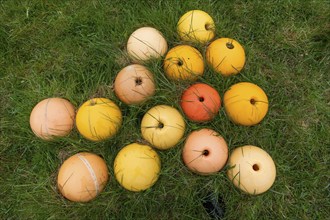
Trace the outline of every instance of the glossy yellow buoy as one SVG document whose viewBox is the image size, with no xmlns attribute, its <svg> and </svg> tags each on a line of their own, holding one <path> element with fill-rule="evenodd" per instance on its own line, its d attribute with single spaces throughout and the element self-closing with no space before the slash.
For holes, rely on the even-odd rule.
<svg viewBox="0 0 330 220">
<path fill-rule="evenodd" d="M 159 58 L 163 56 L 167 51 L 168 47 L 167 42 L 161 32 L 154 28 L 150 27 L 142 27 L 133 32 L 130 36 L 127 43 L 127 51 L 133 62 L 140 63 L 147 61 L 154 58 Z"/>
<path fill-rule="evenodd" d="M 247 145 L 248 146 L 239 147 L 234 149 L 228 160 L 229 169 L 227 173 L 228 176 L 235 186 L 247 193 L 253 195 L 257 195 L 266 192 L 273 184 L 275 180 L 276 176 L 276 169 L 274 161 L 271 157 L 267 152 L 260 148 L 255 146 Z"/>
<path fill-rule="evenodd" d="M 171 49 L 167 54 L 164 61 L 164 70 L 167 77 L 173 80 L 189 80 L 194 81 L 198 79 L 198 77 L 202 76 L 204 72 L 204 63 L 203 58 L 201 54 L 198 50 L 191 46 L 187 45 L 180 45 Z"/>
<path fill-rule="evenodd" d="M 242 82 L 233 85 L 225 92 L 223 100 L 225 110 L 229 118 L 235 123 L 240 125 L 249 126 L 255 125 L 261 122 L 266 115 L 268 111 L 268 100 L 267 96 L 263 90 L 258 86 L 252 83 L 246 82 Z"/>
<path fill-rule="evenodd" d="M 93 99 L 86 101 L 78 110 L 76 117 L 76 126 L 80 134 L 89 140 L 94 141 L 99 141 L 107 139 L 115 135 L 118 131 L 121 126 L 122 122 L 122 114 L 118 106 L 112 101 L 108 99 L 104 98 L 93 98 Z"/>
<path fill-rule="evenodd" d="M 233 39 L 227 38 L 219 38 L 211 43 L 207 48 L 206 53 L 206 58 L 208 62 L 216 72 L 220 73 L 224 76 L 235 75 L 239 73 L 243 68 L 245 64 L 245 53 L 244 49 L 239 42 Z"/>
<path fill-rule="evenodd" d="M 73 105 L 66 99 L 60 98 L 54 97 L 56 98 L 48 98 L 41 101 L 34 107 L 30 115 L 30 126 L 35 135 L 44 140 L 49 140 L 55 137 L 60 137 L 68 135 L 74 127 L 75 109 Z"/>
<path fill-rule="evenodd" d="M 133 143 L 126 146 L 122 149 L 120 151 L 116 157 L 114 163 L 114 168 L 115 176 L 117 180 L 125 189 L 136 192 L 145 190 L 153 186 L 158 179 L 160 171 L 161 165 L 160 159 L 156 151 L 149 146 L 137 143 Z"/>
<path fill-rule="evenodd" d="M 177 26 L 177 30 L 180 37 L 183 41 L 206 43 L 213 39 L 215 35 L 215 24 L 211 16 L 207 13 L 201 10 L 193 10 L 186 12 L 179 20 Z"/>
<path fill-rule="evenodd" d="M 102 192 L 108 180 L 108 169 L 106 164 L 104 160 L 99 156 L 95 154 L 86 152 L 82 152 L 72 156 L 64 161 L 59 170 L 57 180 L 57 185 L 60 192 L 64 197 L 72 201 L 77 202 L 87 202 L 95 198 L 98 194 Z"/>
</svg>

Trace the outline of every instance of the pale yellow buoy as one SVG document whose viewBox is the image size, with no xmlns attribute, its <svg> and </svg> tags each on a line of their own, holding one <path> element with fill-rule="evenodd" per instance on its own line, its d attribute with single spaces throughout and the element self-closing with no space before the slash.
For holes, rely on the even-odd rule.
<svg viewBox="0 0 330 220">
<path fill-rule="evenodd" d="M 180 112 L 176 109 L 170 106 L 166 105 L 158 105 L 153 107 L 147 111 L 142 119 L 141 124 L 141 132 L 144 139 L 146 140 L 154 147 L 161 150 L 165 150 L 174 147 L 180 141 L 184 134 L 186 125 L 183 117 Z"/>
<path fill-rule="evenodd" d="M 265 192 L 270 189 L 274 182 L 276 177 L 276 169 L 275 164 L 273 160 L 269 154 L 264 150 L 258 147 L 250 145 L 245 146 L 234 149 L 229 158 L 228 163 L 229 169 L 227 173 L 228 177 L 233 183 L 237 187 L 243 191 L 249 194 L 253 195 L 257 195 Z"/>
<path fill-rule="evenodd" d="M 187 41 L 196 43 L 197 42 L 205 44 L 206 43 L 213 39 L 215 35 L 215 23 L 211 16 L 207 13 L 205 11 L 199 10 L 193 10 L 186 12 L 179 20 L 177 26 L 177 30 L 180 37 L 183 41 Z"/>
</svg>

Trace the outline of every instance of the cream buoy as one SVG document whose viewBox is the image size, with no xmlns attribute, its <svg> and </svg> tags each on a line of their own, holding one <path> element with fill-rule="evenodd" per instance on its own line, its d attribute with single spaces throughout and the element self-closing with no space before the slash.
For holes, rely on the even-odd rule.
<svg viewBox="0 0 330 220">
<path fill-rule="evenodd" d="M 126 146 L 122 149 L 120 151 L 116 157 L 114 163 L 114 170 L 117 181 L 126 189 L 132 191 L 142 191 L 147 189 L 154 185 L 158 178 L 160 170 L 161 164 L 160 159 L 156 151 L 149 146 L 137 143 L 133 143 Z"/>
<path fill-rule="evenodd" d="M 273 160 L 267 152 L 260 148 L 255 146 L 247 145 L 248 146 L 239 147 L 234 149 L 228 160 L 229 169 L 227 174 L 229 178 L 233 183 L 237 187 L 243 191 L 249 194 L 255 195 L 260 194 L 268 190 L 273 184 L 275 180 L 276 174 L 276 168 Z"/>
<path fill-rule="evenodd" d="M 72 201 L 77 202 L 87 202 L 95 198 L 104 188 L 108 180 L 108 169 L 106 164 L 104 160 L 100 157 L 92 153 L 82 152 L 72 156 L 63 162 L 59 170 L 57 181 L 58 188 L 61 194 L 66 198 Z"/>
<path fill-rule="evenodd" d="M 150 27 L 142 27 L 133 32 L 130 36 L 127 43 L 127 51 L 130 57 L 136 62 L 141 62 L 149 60 L 153 58 L 160 58 L 166 53 L 168 48 L 167 43 L 165 39 L 161 33 L 157 29 Z"/>
<path fill-rule="evenodd" d="M 200 122 L 204 122 L 212 120 L 218 113 L 221 106 L 221 101 L 219 93 L 212 87 L 206 84 L 202 83 L 196 83 L 185 90 L 182 95 L 180 104 L 183 111 L 188 118 L 193 121 Z"/>
<path fill-rule="evenodd" d="M 200 129 L 202 130 L 193 131 L 187 138 L 183 150 L 182 154 L 183 160 L 186 166 L 191 170 L 196 173 L 205 175 L 214 173 L 219 171 L 225 166 L 228 156 L 228 147 L 226 142 L 223 137 L 219 135 L 216 131 L 209 129 Z"/>
<path fill-rule="evenodd" d="M 164 150 L 173 147 L 180 141 L 184 134 L 185 130 L 185 122 L 182 116 L 178 110 L 170 106 L 164 105 L 159 105 L 154 107 L 147 111 L 142 119 L 141 124 L 141 131 L 143 138 L 151 144 L 158 149 Z"/>
<path fill-rule="evenodd" d="M 75 110 L 74 106 L 67 100 L 62 98 L 48 98 L 39 102 L 33 109 L 30 115 L 30 126 L 35 135 L 45 140 L 49 140 L 53 137 L 65 136 L 68 135 L 74 126 Z"/>
<path fill-rule="evenodd" d="M 117 74 L 114 85 L 115 92 L 117 97 L 122 101 L 127 104 L 137 104 L 141 103 L 154 94 L 155 90 L 154 78 L 152 73 L 144 66 L 137 64 L 133 64 L 124 68 Z"/>
</svg>

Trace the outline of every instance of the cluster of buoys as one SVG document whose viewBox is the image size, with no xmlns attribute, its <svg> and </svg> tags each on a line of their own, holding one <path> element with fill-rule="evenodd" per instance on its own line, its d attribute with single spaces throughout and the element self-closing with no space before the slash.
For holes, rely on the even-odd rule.
<svg viewBox="0 0 330 220">
<path fill-rule="evenodd" d="M 157 181 L 161 168 L 161 162 L 156 150 L 165 150 L 175 146 L 183 139 L 186 128 L 184 116 L 192 122 L 209 122 L 217 116 L 222 105 L 220 95 L 216 89 L 205 83 L 197 82 L 185 89 L 181 95 L 180 104 L 184 117 L 177 108 L 167 105 L 157 105 L 146 111 L 141 122 L 141 135 L 148 144 L 132 143 L 122 148 L 116 156 L 113 167 L 115 176 L 120 185 L 129 191 L 139 191 L 148 189 Z M 164 58 L 163 66 L 166 77 L 172 80 L 178 81 L 182 80 L 194 82 L 203 76 L 205 67 L 202 53 L 189 44 L 178 45 L 168 50 L 168 44 L 161 32 L 151 27 L 142 27 L 133 32 L 130 36 L 127 43 L 127 52 L 133 63 L 123 68 L 115 77 L 114 88 L 115 93 L 119 100 L 128 105 L 139 105 L 155 94 L 156 87 L 153 73 L 143 64 L 151 59 Z M 186 166 L 192 171 L 198 174 L 207 175 L 218 172 L 228 165 L 227 175 L 234 184 L 243 191 L 250 194 L 261 194 L 270 188 L 275 180 L 276 172 L 275 164 L 267 152 L 258 147 L 248 145 L 234 149 L 229 157 L 227 142 L 217 131 L 208 128 L 198 129 L 187 135 L 182 151 L 182 159 Z M 75 125 L 82 136 L 91 141 L 102 141 L 112 137 L 119 131 L 122 125 L 123 118 L 120 108 L 113 101 L 106 98 L 94 98 L 87 101 L 80 106 L 76 113 L 74 107 L 68 100 L 61 98 L 48 98 L 38 103 L 31 112 L 30 123 L 32 131 L 39 137 L 45 140 L 68 135 Z M 208 44 L 205 54 L 207 63 L 218 73 L 227 76 L 238 74 L 243 68 L 245 64 L 245 53 L 243 48 L 235 39 L 225 38 L 219 38 L 212 41 L 215 36 L 215 25 L 213 19 L 205 12 L 198 10 L 193 10 L 184 14 L 179 20 L 177 27 L 178 34 L 183 42 L 203 44 Z M 108 169 L 104 159 L 92 153 L 86 152 L 80 152 L 68 158 L 61 166 L 58 173 L 58 188 L 62 195 L 71 201 L 86 202 L 96 197 L 104 188 L 109 178 Z M 268 110 L 268 98 L 264 91 L 257 85 L 247 82 L 241 82 L 231 86 L 223 95 L 223 104 L 227 115 L 231 121 L 239 125 L 250 126 L 258 124 L 265 116 Z"/>
</svg>

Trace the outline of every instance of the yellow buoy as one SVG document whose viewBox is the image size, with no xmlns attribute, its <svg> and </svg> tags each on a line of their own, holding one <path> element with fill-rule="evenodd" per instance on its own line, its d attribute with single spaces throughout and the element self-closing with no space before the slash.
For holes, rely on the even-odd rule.
<svg viewBox="0 0 330 220">
<path fill-rule="evenodd" d="M 118 106 L 112 101 L 108 99 L 104 98 L 95 98 L 85 102 L 78 110 L 76 117 L 76 126 L 81 135 L 90 140 L 95 141 L 99 141 L 104 140 L 113 136 L 117 133 L 122 123 L 122 114 Z"/>
<path fill-rule="evenodd" d="M 227 38 L 219 38 L 211 43 L 207 48 L 206 53 L 206 58 L 208 62 L 212 67 L 215 71 L 225 76 L 234 75 L 239 73 L 243 68 L 245 64 L 245 52 L 242 46 L 238 42 L 233 39 Z"/>
<path fill-rule="evenodd" d="M 160 159 L 156 151 L 149 146 L 136 143 L 133 143 L 126 146 L 122 149 L 120 151 L 116 157 L 114 163 L 114 168 L 115 176 L 118 182 L 126 189 L 132 191 L 142 191 L 147 189 L 154 185 L 158 178 L 161 166 Z"/>
</svg>

